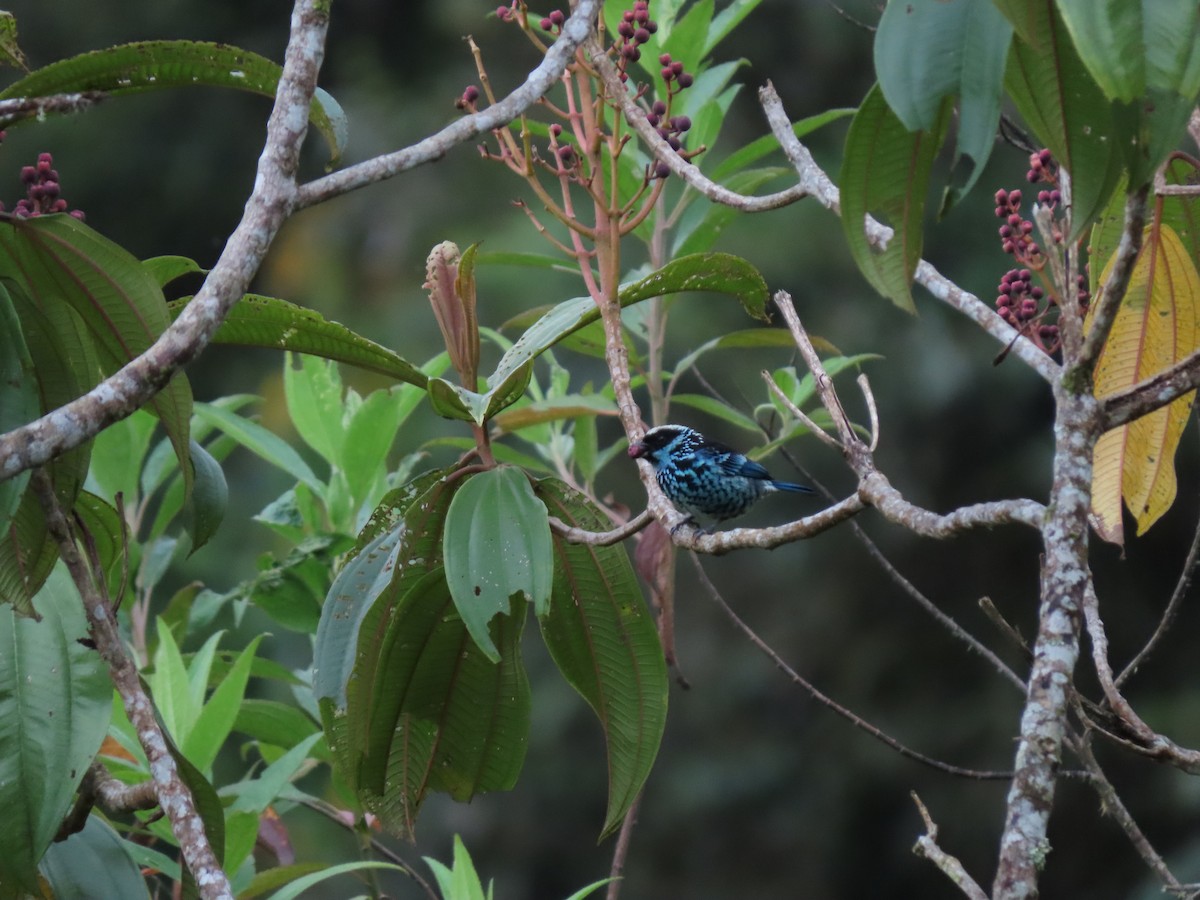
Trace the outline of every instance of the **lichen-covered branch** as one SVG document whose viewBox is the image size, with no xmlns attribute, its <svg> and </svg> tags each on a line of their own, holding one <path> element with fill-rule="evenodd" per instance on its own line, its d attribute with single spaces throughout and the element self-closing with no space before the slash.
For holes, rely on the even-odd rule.
<svg viewBox="0 0 1200 900">
<path fill-rule="evenodd" d="M 0 436 L 0 481 L 42 464 L 87 441 L 109 425 L 131 414 L 157 393 L 179 369 L 195 358 L 207 345 L 232 306 L 242 297 L 260 266 L 280 226 L 292 210 L 296 192 L 295 177 L 301 145 L 308 128 L 308 113 L 323 54 L 328 22 L 328 5 L 320 0 L 296 0 L 283 67 L 252 194 L 240 222 L 198 293 L 178 318 L 149 349 L 87 393 L 35 421 Z"/>
<path fill-rule="evenodd" d="M 200 896 L 206 900 L 232 900 L 232 893 L 227 879 L 213 851 L 190 791 L 181 779 L 156 716 L 152 702 L 143 689 L 137 668 L 126 652 L 117 625 L 115 611 L 93 581 L 91 568 L 78 548 L 48 475 L 40 468 L 34 471 L 30 483 L 43 508 L 49 532 L 58 544 L 60 555 L 80 593 L 92 637 L 101 656 L 108 665 L 110 676 L 147 759 L 158 802 L 170 823 L 185 863 L 194 876 Z"/>
<path fill-rule="evenodd" d="M 1122 391 L 1106 396 L 1102 403 L 1105 430 L 1115 428 L 1133 421 L 1170 403 L 1200 386 L 1200 350 L 1193 352 L 1169 368 Z"/>
</svg>

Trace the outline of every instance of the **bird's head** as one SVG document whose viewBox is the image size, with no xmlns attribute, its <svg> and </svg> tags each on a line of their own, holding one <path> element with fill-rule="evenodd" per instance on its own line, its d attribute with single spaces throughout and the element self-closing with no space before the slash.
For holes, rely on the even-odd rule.
<svg viewBox="0 0 1200 900">
<path fill-rule="evenodd" d="M 699 439 L 699 435 L 691 429 L 684 426 L 669 424 L 654 427 L 647 431 L 640 440 L 630 445 L 628 452 L 629 457 L 634 459 L 643 458 L 656 465 L 660 462 L 677 447 L 694 439 Z"/>
</svg>

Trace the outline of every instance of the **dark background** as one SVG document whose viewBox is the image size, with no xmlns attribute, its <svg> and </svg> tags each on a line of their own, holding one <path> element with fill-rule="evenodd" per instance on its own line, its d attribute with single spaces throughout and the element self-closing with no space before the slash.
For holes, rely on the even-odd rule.
<svg viewBox="0 0 1200 900">
<path fill-rule="evenodd" d="M 945 878 L 909 851 L 922 827 L 908 792 L 917 791 L 941 827 L 941 845 L 990 886 L 1007 783 L 955 779 L 907 760 L 813 702 L 737 633 L 680 560 L 677 615 L 679 660 L 692 689 L 673 689 L 666 739 L 644 798 L 627 865 L 623 898 L 898 898 L 959 896 Z M 916 289 L 919 316 L 907 316 L 876 296 L 854 269 L 835 217 L 812 202 L 735 221 L 715 248 L 746 256 L 774 287 L 791 290 L 808 328 L 848 353 L 882 353 L 867 369 L 879 402 L 883 436 L 877 462 L 908 499 L 941 512 L 974 501 L 1021 496 L 1044 499 L 1049 480 L 1052 410 L 1047 385 L 1014 359 L 993 366 L 999 347 L 963 318 Z M 799 545 L 704 560 L 706 570 L 731 604 L 790 664 L 824 691 L 911 747 L 962 767 L 1009 769 L 1023 696 L 915 606 L 844 527 Z M 175 252 L 212 265 L 249 192 L 270 104 L 265 98 L 196 89 L 112 99 L 85 115 L 12 130 L 3 146 L 0 195 L 10 206 L 19 194 L 18 168 L 51 150 L 67 197 L 95 227 L 141 257 Z M 425 254 L 441 239 L 491 250 L 547 250 L 510 201 L 528 191 L 465 145 L 430 166 L 302 213 L 286 226 L 254 288 L 317 309 L 420 363 L 440 341 L 421 286 Z M 560 898 L 607 873 L 614 841 L 595 845 L 605 804 L 606 779 L 601 731 L 531 637 L 525 644 L 534 690 L 534 725 L 525 772 L 516 790 L 460 804 L 434 797 L 424 809 L 415 846 L 395 844 L 404 857 L 450 859 L 451 835 L 459 832 L 499 898 Z M 337 0 L 321 82 L 345 107 L 351 127 L 347 163 L 409 144 L 456 117 L 453 99 L 477 77 L 463 35 L 474 34 L 500 93 L 516 85 L 536 60 L 527 43 L 491 16 L 495 1 L 400 2 Z M 767 131 L 753 92 L 770 78 L 793 119 L 859 102 L 872 82 L 871 35 L 832 5 L 814 0 L 767 0 L 715 54 L 748 60 L 735 79 L 744 84 L 716 152 L 721 154 Z M 117 42 L 168 37 L 226 41 L 280 60 L 291 14 L 289 3 L 38 0 L 13 6 L 31 67 Z M 1015 526 L 938 542 L 913 537 L 867 511 L 858 521 L 915 586 L 1022 672 L 1020 656 L 985 620 L 976 603 L 987 595 L 1027 637 L 1035 632 L 1039 541 Z M 1092 552 L 1115 666 L 1130 658 L 1152 630 L 1182 565 L 1196 519 L 1196 434 L 1190 427 L 1180 452 L 1180 500 L 1148 536 Z M 1042 896 L 1104 898 L 1160 896 L 1128 842 L 1081 780 L 1060 782 Z M 1200 782 L 1100 744 L 1098 752 L 1134 814 L 1181 879 L 1200 879 Z M 974 196 L 928 230 L 925 256 L 963 287 L 987 299 L 1009 262 L 998 249 L 990 198 L 996 188 L 1022 186 L 1024 154 L 1000 145 Z M 287 486 L 278 472 L 240 451 L 226 463 L 232 505 L 221 534 L 176 575 L 224 590 L 254 573 L 256 556 L 278 547 L 250 517 Z M 1200 744 L 1200 691 L 1194 646 L 1200 618 L 1190 597 L 1172 634 L 1128 688 L 1147 721 L 1186 745 Z M 199 400 L 247 390 L 264 395 L 263 422 L 289 438 L 276 354 L 215 347 L 189 370 Z M 480 320 L 494 328 L 519 310 L 580 294 L 577 281 L 541 272 L 493 267 L 480 273 Z M 786 354 L 726 352 L 701 363 L 706 376 L 746 412 L 765 399 L 758 371 L 790 361 Z M 702 298 L 671 322 L 668 357 L 750 321 L 728 303 Z M 303 810 L 288 816 L 299 858 L 342 861 L 356 854 L 354 839 Z M 838 457 L 810 438 L 794 445 L 810 477 L 842 495 L 854 486 Z M 309 646 L 262 620 L 243 627 L 277 632 L 263 646 L 297 668 L 309 663 Z M 402 433 L 398 449 L 409 451 L 432 437 L 461 433 L 425 410 Z M 637 509 L 645 501 L 624 459 L 605 471 L 601 487 Z M 818 159 L 835 178 L 847 119 L 809 139 Z M 817 507 L 786 495 L 761 504 L 750 523 L 778 522 Z M 594 360 L 562 353 L 576 384 L 605 377 Z M 737 444 L 746 437 L 681 408 L 675 417 Z M 321 174 L 325 148 L 311 138 L 305 176 Z M 873 4 L 859 1 L 840 8 L 868 24 L 879 15 Z M 850 378 L 842 389 L 852 416 L 866 418 Z M 365 392 L 379 383 L 346 369 L 345 378 Z M 410 883 L 384 882 L 396 897 L 419 896 Z M 344 897 L 359 888 L 345 882 L 317 896 Z M 777 476 L 792 477 L 785 459 L 769 461 Z M 617 438 L 615 424 L 602 422 L 602 437 Z"/>
</svg>

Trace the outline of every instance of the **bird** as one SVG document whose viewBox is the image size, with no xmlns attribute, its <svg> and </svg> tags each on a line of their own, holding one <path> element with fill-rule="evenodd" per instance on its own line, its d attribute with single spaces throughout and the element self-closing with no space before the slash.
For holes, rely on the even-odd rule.
<svg viewBox="0 0 1200 900">
<path fill-rule="evenodd" d="M 645 459 L 653 466 L 657 482 L 669 500 L 693 522 L 699 526 L 704 520 L 719 522 L 744 514 L 763 494 L 778 491 L 813 493 L 812 488 L 799 484 L 774 480 L 764 467 L 725 445 L 708 439 L 692 428 L 675 424 L 666 424 L 649 429 L 642 438 L 628 446 L 628 456 L 634 459 Z"/>
</svg>

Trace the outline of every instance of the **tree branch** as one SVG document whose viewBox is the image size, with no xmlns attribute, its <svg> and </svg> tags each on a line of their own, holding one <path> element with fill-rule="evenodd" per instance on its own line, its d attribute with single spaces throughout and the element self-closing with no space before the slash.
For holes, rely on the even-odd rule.
<svg viewBox="0 0 1200 900">
<path fill-rule="evenodd" d="M 926 834 L 918 838 L 913 848 L 913 853 L 930 861 L 950 879 L 969 900 L 988 900 L 987 895 L 974 879 L 970 876 L 957 858 L 945 852 L 937 843 L 938 829 L 925 806 L 916 793 L 912 791 L 911 796 L 918 808 L 926 829 Z"/>
<path fill-rule="evenodd" d="M 16 98 L 0 100 L 0 127 L 7 127 L 20 120 L 43 115 L 50 112 L 61 113 L 76 113 L 88 109 L 107 97 L 106 93 L 99 91 L 87 91 L 83 92 L 59 94 L 27 98 Z"/>
<path fill-rule="evenodd" d="M 110 676 L 146 756 L 159 804 L 169 820 L 185 863 L 194 876 L 201 897 L 207 900 L 232 900 L 233 896 L 227 879 L 213 851 L 189 789 L 179 776 L 176 764 L 155 715 L 153 704 L 143 689 L 137 668 L 125 651 L 111 604 L 93 581 L 90 567 L 77 546 L 48 475 L 40 468 L 33 472 L 30 483 L 45 513 L 47 528 L 58 544 L 60 554 L 80 594 L 88 620 L 91 635 L 101 656 L 108 665 Z"/>
<path fill-rule="evenodd" d="M 1057 377 L 1060 368 L 1048 355 L 1006 322 L 987 304 L 939 273 L 933 265 L 922 259 L 916 268 L 914 280 L 925 288 L 935 297 L 972 320 L 1013 354 L 1050 383 Z M 814 161 L 811 154 L 795 135 L 791 123 L 773 86 L 769 83 L 759 90 L 759 99 L 772 130 L 798 174 L 800 187 L 827 208 L 840 215 L 840 199 L 838 189 Z M 865 225 L 868 241 L 878 249 L 884 249 L 895 232 L 867 215 Z"/>
<path fill-rule="evenodd" d="M 417 166 L 440 159 L 452 148 L 473 138 L 502 127 L 517 118 L 532 106 L 556 84 L 578 49 L 593 30 L 593 23 L 601 4 L 599 0 L 580 0 L 563 26 L 560 36 L 547 51 L 541 63 L 529 73 L 524 83 L 503 99 L 481 111 L 464 116 L 441 130 L 406 148 L 356 164 L 301 186 L 296 195 L 296 209 L 302 209 L 371 184 L 391 178 Z"/>
<path fill-rule="evenodd" d="M 159 391 L 179 369 L 195 358 L 207 345 L 232 306 L 242 297 L 262 262 L 277 231 L 292 209 L 296 193 L 295 178 L 300 150 L 308 125 L 308 113 L 322 57 L 328 22 L 328 5 L 320 0 L 297 0 L 283 67 L 252 194 L 240 222 L 200 290 L 178 318 L 149 349 L 86 394 L 35 421 L 0 436 L 0 481 L 42 464 L 87 441 L 109 425 L 131 414 Z"/>
<path fill-rule="evenodd" d="M 1197 350 L 1165 370 L 1126 389 L 1102 398 L 1102 408 L 1104 415 L 1103 427 L 1107 430 L 1129 423 L 1170 403 L 1181 396 L 1200 387 L 1200 350 Z"/>
</svg>

